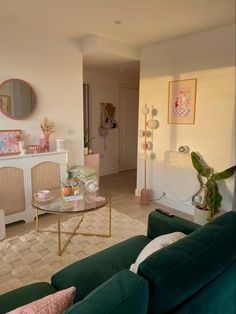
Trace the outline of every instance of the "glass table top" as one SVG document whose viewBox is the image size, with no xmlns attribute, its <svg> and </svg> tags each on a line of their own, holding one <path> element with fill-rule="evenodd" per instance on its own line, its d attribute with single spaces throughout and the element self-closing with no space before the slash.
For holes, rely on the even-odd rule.
<svg viewBox="0 0 236 314">
<path fill-rule="evenodd" d="M 62 196 L 61 191 L 61 187 L 56 189 L 50 189 L 50 198 L 44 201 L 38 200 L 36 196 L 33 196 L 32 202 L 32 206 L 40 210 L 50 213 L 82 213 L 91 211 L 96 210 L 108 204 L 111 200 L 111 195 L 109 191 L 103 189 L 99 189 L 95 192 L 86 192 L 77 197 L 80 199 L 72 200 L 67 200 Z M 75 199 L 76 197 L 71 197 L 73 198 Z"/>
</svg>

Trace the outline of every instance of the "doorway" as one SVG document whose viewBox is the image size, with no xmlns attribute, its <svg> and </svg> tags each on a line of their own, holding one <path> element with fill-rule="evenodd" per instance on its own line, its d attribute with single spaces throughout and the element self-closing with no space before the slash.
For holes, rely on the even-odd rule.
<svg viewBox="0 0 236 314">
<path fill-rule="evenodd" d="M 138 88 L 120 87 L 119 92 L 119 129 L 118 152 L 118 172 L 135 169 L 137 168 L 137 146 L 138 124 L 138 119 L 139 97 L 139 92 Z"/>
</svg>

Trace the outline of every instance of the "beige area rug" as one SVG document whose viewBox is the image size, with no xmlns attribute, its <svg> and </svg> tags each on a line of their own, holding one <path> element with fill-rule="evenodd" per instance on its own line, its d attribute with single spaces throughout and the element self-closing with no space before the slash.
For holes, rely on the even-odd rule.
<svg viewBox="0 0 236 314">
<path fill-rule="evenodd" d="M 124 214 L 122 214 L 113 209 L 112 212 L 112 236 L 108 238 L 93 236 L 86 236 L 78 235 L 74 236 L 61 257 L 57 256 L 57 235 L 52 233 L 38 233 L 34 230 L 20 237 L 14 237 L 0 241 L 0 294 L 33 282 L 44 281 L 50 282 L 51 276 L 57 271 L 74 262 L 130 237 L 141 234 L 146 234 L 146 227 L 142 222 L 133 219 Z M 86 214 L 83 223 L 81 224 L 80 231 L 89 232 L 104 233 L 108 231 L 108 210 L 105 208 L 94 212 Z M 73 230 L 80 217 L 75 216 L 62 223 L 62 229 L 67 230 Z M 62 245 L 69 236 L 64 234 L 62 236 Z M 56 229 L 56 224 L 50 226 L 50 229 Z"/>
</svg>

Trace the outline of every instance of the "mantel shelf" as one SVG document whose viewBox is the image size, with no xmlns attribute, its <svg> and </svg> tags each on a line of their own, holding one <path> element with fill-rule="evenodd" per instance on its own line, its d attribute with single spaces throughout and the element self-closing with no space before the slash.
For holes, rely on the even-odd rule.
<svg viewBox="0 0 236 314">
<path fill-rule="evenodd" d="M 4 155 L 6 156 L 0 155 L 0 160 L 13 159 L 19 158 L 34 157 L 38 157 L 40 156 L 51 155 L 64 153 L 68 153 L 68 151 L 64 150 L 66 151 L 54 151 L 38 153 L 28 153 L 24 154 L 10 155 Z"/>
</svg>

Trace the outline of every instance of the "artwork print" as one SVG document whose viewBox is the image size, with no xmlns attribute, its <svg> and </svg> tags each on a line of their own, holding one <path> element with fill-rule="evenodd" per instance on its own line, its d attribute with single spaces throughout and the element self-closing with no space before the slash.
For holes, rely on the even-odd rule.
<svg viewBox="0 0 236 314">
<path fill-rule="evenodd" d="M 5 155 L 19 154 L 20 152 L 19 145 L 18 143 L 21 136 L 21 131 L 19 130 L 0 130 L 0 156 Z"/>
<path fill-rule="evenodd" d="M 0 95 L 0 110 L 1 110 L 6 113 L 10 113 L 11 108 L 10 107 L 11 103 L 10 102 L 10 96 L 6 95 Z"/>
<path fill-rule="evenodd" d="M 195 114 L 196 92 L 196 87 L 197 79 L 187 79 L 183 80 L 173 81 L 169 82 L 169 93 L 168 116 L 168 123 L 173 124 L 195 124 Z"/>
</svg>

